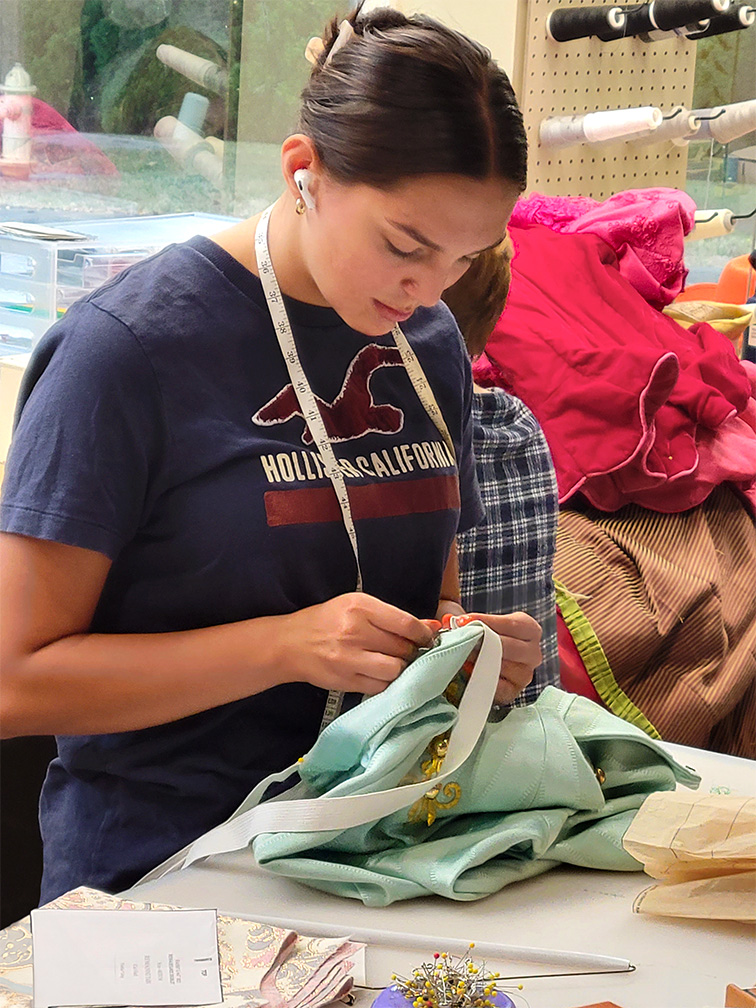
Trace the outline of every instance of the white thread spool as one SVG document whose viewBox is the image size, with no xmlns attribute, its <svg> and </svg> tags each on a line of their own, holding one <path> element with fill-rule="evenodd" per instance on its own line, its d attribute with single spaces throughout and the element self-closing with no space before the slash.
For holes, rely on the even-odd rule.
<svg viewBox="0 0 756 1008">
<path fill-rule="evenodd" d="M 756 98 L 725 106 L 726 112 L 721 118 L 709 122 L 711 134 L 715 140 L 724 145 L 756 129 Z"/>
<path fill-rule="evenodd" d="M 215 151 L 215 144 L 210 143 L 173 116 L 164 116 L 156 124 L 153 131 L 156 138 L 182 166 L 201 175 L 217 188 L 222 185 L 223 160 Z"/>
<path fill-rule="evenodd" d="M 192 81 L 216 93 L 224 94 L 228 84 L 228 72 L 210 60 L 203 58 L 174 46 L 167 44 L 160 44 L 156 50 L 156 56 L 165 65 L 175 70 Z"/>
<path fill-rule="evenodd" d="M 0 124 L 2 128 L 0 143 L 0 165 L 3 174 L 24 179 L 29 177 L 32 163 L 32 114 L 33 104 L 32 97 L 37 91 L 36 86 L 32 85 L 30 77 L 21 64 L 16 63 L 8 73 L 0 89 Z"/>
<path fill-rule="evenodd" d="M 694 110 L 693 114 L 700 120 L 700 128 L 695 137 L 690 139 L 703 140 L 709 140 L 713 139 L 724 145 L 756 129 L 756 99 L 745 101 L 715 108 Z"/>
<path fill-rule="evenodd" d="M 690 110 L 682 106 L 678 106 L 665 116 L 659 126 L 651 130 L 647 130 L 625 137 L 627 141 L 643 145 L 654 144 L 666 141 L 687 143 L 686 138 L 691 134 L 696 132 L 699 127 L 698 121 Z"/>
<path fill-rule="evenodd" d="M 700 122 L 691 111 L 687 117 L 686 121 L 689 128 L 685 133 L 672 138 L 671 142 L 676 146 L 683 147 L 690 143 L 695 138 L 700 128 Z"/>
<path fill-rule="evenodd" d="M 545 147 L 560 147 L 578 143 L 600 144 L 620 139 L 639 132 L 656 130 L 662 122 L 662 111 L 657 108 L 648 106 L 635 108 L 598 111 L 578 116 L 551 117 L 541 121 L 539 134 L 541 144 Z"/>
<path fill-rule="evenodd" d="M 224 141 L 217 137 L 211 136 L 207 136 L 204 143 L 208 144 L 215 156 L 222 160 L 224 156 L 224 148 L 225 146 Z"/>
<path fill-rule="evenodd" d="M 686 240 L 691 241 L 723 236 L 732 232 L 735 225 L 732 211 L 728 209 L 717 209 L 715 210 L 698 210 L 695 214 L 695 225 L 691 232 L 686 236 Z"/>
</svg>

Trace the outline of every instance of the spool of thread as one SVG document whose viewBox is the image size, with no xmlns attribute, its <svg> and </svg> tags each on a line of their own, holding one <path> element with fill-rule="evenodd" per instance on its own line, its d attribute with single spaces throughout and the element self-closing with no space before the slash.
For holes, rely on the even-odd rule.
<svg viewBox="0 0 756 1008">
<path fill-rule="evenodd" d="M 667 31 L 659 30 L 656 29 L 652 31 L 639 34 L 639 39 L 644 42 L 649 43 L 672 40 L 679 37 L 688 38 L 691 33 L 703 31 L 710 23 L 708 19 L 697 21 L 697 22 Z"/>
<path fill-rule="evenodd" d="M 156 50 L 156 56 L 165 65 L 175 70 L 192 81 L 216 93 L 224 94 L 228 85 L 228 72 L 211 61 L 171 45 L 161 43 Z"/>
<path fill-rule="evenodd" d="M 202 130 L 209 105 L 209 99 L 202 95 L 188 91 L 184 96 L 178 116 L 178 121 L 198 133 Z"/>
<path fill-rule="evenodd" d="M 222 186 L 223 160 L 215 153 L 214 145 L 203 139 L 203 137 L 172 116 L 164 116 L 156 124 L 153 131 L 156 138 L 180 164 L 190 171 L 201 175 L 217 188 Z"/>
<path fill-rule="evenodd" d="M 701 22 L 729 8 L 730 0 L 651 0 L 651 2 L 640 5 L 623 5 L 621 9 L 625 15 L 625 24 L 622 31 L 600 36 L 606 40 L 632 36 L 647 42 L 652 42 L 672 38 L 678 34 L 686 35 L 688 30 L 693 31 L 702 30 Z"/>
<path fill-rule="evenodd" d="M 694 110 L 693 114 L 700 120 L 700 129 L 692 139 L 701 140 L 708 140 L 712 139 L 724 145 L 756 129 L 756 98 L 710 109 L 702 109 Z"/>
<path fill-rule="evenodd" d="M 574 7 L 558 8 L 550 12 L 546 22 L 546 34 L 555 41 L 564 42 L 597 35 L 603 31 L 621 32 L 626 18 L 619 6 L 584 6 Z"/>
<path fill-rule="evenodd" d="M 224 141 L 217 137 L 211 136 L 205 137 L 205 143 L 209 145 L 215 155 L 221 159 L 224 157 Z"/>
<path fill-rule="evenodd" d="M 688 39 L 696 40 L 744 29 L 753 26 L 756 21 L 756 8 L 745 4 L 731 8 L 727 11 L 711 19 L 708 26 L 702 31 L 688 33 Z"/>
<path fill-rule="evenodd" d="M 541 122 L 539 134 L 541 144 L 545 147 L 561 147 L 579 143 L 593 143 L 597 144 L 614 141 L 638 132 L 657 129 L 663 120 L 660 109 L 653 107 L 638 107 L 640 108 L 620 109 L 593 112 L 578 116 L 549 117 Z"/>
<path fill-rule="evenodd" d="M 664 31 L 672 30 L 724 12 L 730 7 L 730 0 L 653 0 L 651 7 L 651 16 L 655 28 Z"/>
<path fill-rule="evenodd" d="M 626 137 L 627 141 L 643 145 L 654 144 L 667 141 L 674 142 L 681 140 L 687 142 L 686 138 L 691 134 L 695 133 L 699 127 L 699 123 L 691 111 L 683 106 L 677 106 L 664 116 L 661 123 L 655 129 L 647 130 Z"/>
<path fill-rule="evenodd" d="M 653 3 L 646 3 L 640 6 L 623 7 L 626 17 L 626 25 L 625 34 L 628 36 L 637 36 L 655 30 L 657 26 L 653 18 Z"/>
<path fill-rule="evenodd" d="M 698 240 L 726 235 L 733 231 L 735 224 L 732 211 L 728 209 L 696 211 L 694 227 L 685 239 L 689 241 Z"/>
</svg>

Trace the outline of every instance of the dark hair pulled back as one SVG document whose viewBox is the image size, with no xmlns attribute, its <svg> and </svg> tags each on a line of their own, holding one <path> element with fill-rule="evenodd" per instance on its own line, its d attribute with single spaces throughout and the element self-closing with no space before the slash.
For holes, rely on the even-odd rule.
<svg viewBox="0 0 756 1008">
<path fill-rule="evenodd" d="M 339 31 L 340 20 L 336 17 L 325 29 L 324 46 L 303 92 L 299 129 L 312 139 L 324 168 L 339 181 L 389 187 L 405 177 L 429 174 L 456 174 L 479 180 L 500 176 L 522 191 L 526 186 L 527 144 L 522 118 L 510 81 L 484 46 L 424 15 L 407 16 L 390 8 L 377 8 L 363 15 L 361 2 L 348 18 L 356 35 L 328 59 Z"/>
</svg>

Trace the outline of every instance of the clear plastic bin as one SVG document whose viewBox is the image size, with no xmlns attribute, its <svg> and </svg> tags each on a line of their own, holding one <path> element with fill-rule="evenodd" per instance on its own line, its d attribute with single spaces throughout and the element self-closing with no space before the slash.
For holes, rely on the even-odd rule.
<svg viewBox="0 0 756 1008">
<path fill-rule="evenodd" d="M 0 233 L 0 356 L 4 350 L 14 353 L 32 349 L 46 330 L 76 301 L 132 264 L 175 242 L 180 242 L 198 234 L 211 235 L 236 222 L 236 218 L 203 213 L 187 213 L 161 216 L 58 222 L 50 226 L 80 233 L 88 237 L 80 240 L 52 240 L 35 239 Z"/>
</svg>

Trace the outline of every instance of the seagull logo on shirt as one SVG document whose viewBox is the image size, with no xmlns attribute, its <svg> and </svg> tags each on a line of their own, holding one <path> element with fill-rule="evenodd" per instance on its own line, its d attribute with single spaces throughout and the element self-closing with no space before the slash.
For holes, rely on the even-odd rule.
<svg viewBox="0 0 756 1008">
<path fill-rule="evenodd" d="M 370 387 L 372 376 L 381 368 L 403 365 L 398 348 L 369 344 L 361 349 L 351 362 L 338 395 L 331 403 L 315 397 L 321 413 L 329 439 L 333 442 L 350 441 L 371 433 L 395 434 L 403 430 L 404 412 L 391 404 L 375 404 Z M 263 426 L 282 424 L 295 417 L 304 418 L 293 385 L 289 383 L 252 416 L 253 423 Z M 306 422 L 301 441 L 308 446 L 313 443 L 312 435 Z"/>
<path fill-rule="evenodd" d="M 393 445 L 351 458 L 339 458 L 338 463 L 349 486 L 350 506 L 354 520 L 395 517 L 460 508 L 459 485 L 453 458 L 442 441 L 424 441 Z M 285 452 L 262 453 L 260 460 L 265 477 L 271 487 L 264 495 L 267 524 L 272 527 L 343 521 L 338 500 L 326 476 L 323 462 L 313 443 L 313 437 L 302 411 L 293 385 L 289 383 L 254 414 L 251 421 L 265 428 L 286 423 L 296 417 L 303 420 L 301 439 L 304 449 Z M 369 434 L 399 434 L 404 428 L 404 412 L 394 405 L 375 403 L 370 387 L 373 375 L 382 368 L 403 366 L 402 356 L 396 347 L 368 344 L 357 353 L 348 367 L 341 389 L 331 403 L 315 396 L 329 439 L 332 443 L 353 441 Z"/>
</svg>

